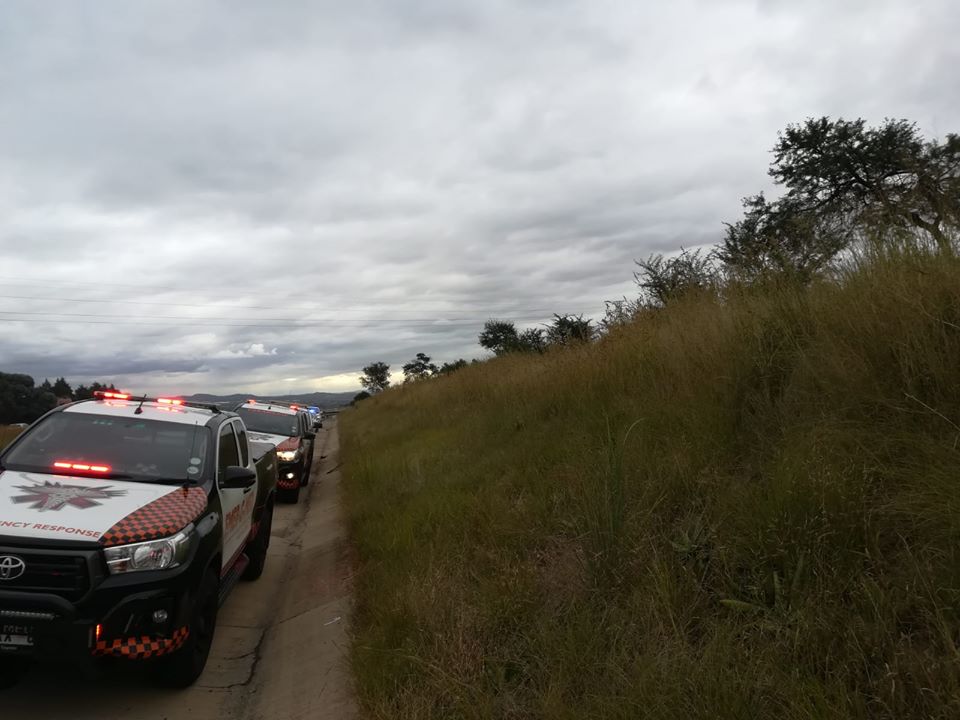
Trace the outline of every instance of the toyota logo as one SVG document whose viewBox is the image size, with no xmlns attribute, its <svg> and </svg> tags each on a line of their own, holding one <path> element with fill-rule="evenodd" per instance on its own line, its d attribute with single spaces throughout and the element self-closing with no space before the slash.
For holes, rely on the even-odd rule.
<svg viewBox="0 0 960 720">
<path fill-rule="evenodd" d="M 25 573 L 26 565 L 22 559 L 14 556 L 0 556 L 0 581 L 5 581 L 17 579 Z"/>
</svg>

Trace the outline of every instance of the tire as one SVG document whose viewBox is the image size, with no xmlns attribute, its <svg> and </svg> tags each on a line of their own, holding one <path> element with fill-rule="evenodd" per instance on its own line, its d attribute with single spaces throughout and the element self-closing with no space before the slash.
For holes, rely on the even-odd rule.
<svg viewBox="0 0 960 720">
<path fill-rule="evenodd" d="M 242 576 L 243 581 L 255 581 L 262 575 L 266 562 L 272 527 L 274 504 L 270 501 L 269 505 L 263 510 L 264 514 L 256 536 L 248 549 L 247 555 L 249 559 L 249 563 Z"/>
<path fill-rule="evenodd" d="M 311 472 L 312 472 L 312 457 L 310 462 L 305 464 L 302 470 L 300 480 L 300 486 L 305 487 L 308 485 Z"/>
<path fill-rule="evenodd" d="M 201 583 L 192 612 L 188 639 L 182 647 L 169 656 L 158 661 L 158 678 L 163 685 L 173 688 L 186 688 L 193 684 L 201 675 L 206 665 L 216 628 L 219 605 L 219 579 L 212 570 L 208 570 Z"/>
</svg>

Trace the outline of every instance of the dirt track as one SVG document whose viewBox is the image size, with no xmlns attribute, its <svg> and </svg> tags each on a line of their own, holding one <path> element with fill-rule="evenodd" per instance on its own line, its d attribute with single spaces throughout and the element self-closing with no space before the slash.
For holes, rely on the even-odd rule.
<svg viewBox="0 0 960 720">
<path fill-rule="evenodd" d="M 95 678 L 67 667 L 32 667 L 14 687 L 0 691 L 0 716 L 5 720 L 167 720 L 221 718 L 244 720 L 350 719 L 356 717 L 346 657 L 350 583 L 350 570 L 339 504 L 338 440 L 335 422 L 319 434 L 309 493 L 301 494 L 299 505 L 277 505 L 268 564 L 263 576 L 254 583 L 241 583 L 226 601 L 219 616 L 217 634 L 206 671 L 194 687 L 180 692 L 158 689 L 142 674 L 123 667 Z"/>
</svg>

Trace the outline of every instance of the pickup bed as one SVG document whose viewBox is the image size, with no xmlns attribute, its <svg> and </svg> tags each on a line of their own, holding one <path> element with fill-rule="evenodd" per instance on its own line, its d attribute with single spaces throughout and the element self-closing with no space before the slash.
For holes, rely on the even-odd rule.
<svg viewBox="0 0 960 720">
<path fill-rule="evenodd" d="M 271 444 L 249 442 L 243 421 L 233 413 L 172 399 L 137 397 L 108 392 L 95 399 L 58 407 L 38 420 L 0 454 L 0 663 L 17 667 L 23 658 L 86 661 L 104 656 L 148 663 L 159 679 L 173 686 L 189 686 L 203 671 L 215 631 L 218 609 L 239 578 L 254 580 L 262 574 L 270 538 L 278 468 L 276 452 Z"/>
</svg>

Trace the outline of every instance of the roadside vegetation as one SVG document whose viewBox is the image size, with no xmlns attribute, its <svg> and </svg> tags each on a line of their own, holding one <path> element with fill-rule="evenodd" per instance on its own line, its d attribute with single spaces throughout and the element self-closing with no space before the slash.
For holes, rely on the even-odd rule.
<svg viewBox="0 0 960 720">
<path fill-rule="evenodd" d="M 378 392 L 341 416 L 346 502 L 359 559 L 352 658 L 359 694 L 370 716 L 380 718 L 960 718 L 960 258 L 957 245 L 958 142 L 925 143 L 907 123 L 872 129 L 856 123 L 810 121 L 781 135 L 773 171 L 787 190 L 779 201 L 751 198 L 715 253 L 650 258 L 638 264 L 639 297 L 611 303 L 599 333 L 533 351 L 514 348 L 450 374 Z"/>
<path fill-rule="evenodd" d="M 21 422 L 32 422 L 51 409 L 59 404 L 94 397 L 94 393 L 99 390 L 116 390 L 112 383 L 108 385 L 94 382 L 88 387 L 80 384 L 74 390 L 64 378 L 58 378 L 53 384 L 47 379 L 37 386 L 33 377 L 25 374 L 0 372 L 0 424 L 11 424 Z"/>
<path fill-rule="evenodd" d="M 1 450 L 11 443 L 20 433 L 21 429 L 17 427 L 0 425 L 0 450 Z"/>
</svg>

